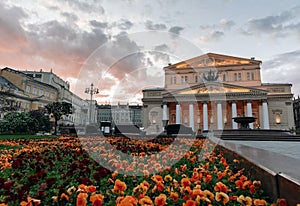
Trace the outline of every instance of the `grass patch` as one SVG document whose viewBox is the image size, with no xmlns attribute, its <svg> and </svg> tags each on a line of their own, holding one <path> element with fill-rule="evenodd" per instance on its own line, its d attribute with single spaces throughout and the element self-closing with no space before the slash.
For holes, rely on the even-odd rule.
<svg viewBox="0 0 300 206">
<path fill-rule="evenodd" d="M 35 135 L 19 134 L 6 134 L 4 135 L 0 135 L 0 140 L 8 140 L 25 139 L 46 139 L 44 138 L 49 139 L 58 138 L 58 136 L 52 135 L 48 136 L 50 135 Z"/>
</svg>

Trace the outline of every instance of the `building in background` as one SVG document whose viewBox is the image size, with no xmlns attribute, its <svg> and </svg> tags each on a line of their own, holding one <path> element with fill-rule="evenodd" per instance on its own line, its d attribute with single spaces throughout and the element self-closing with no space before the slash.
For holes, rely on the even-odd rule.
<svg viewBox="0 0 300 206">
<path fill-rule="evenodd" d="M 194 58 L 164 67 L 165 77 L 164 88 L 143 89 L 143 125 L 148 133 L 154 133 L 158 127 L 161 132 L 165 123 L 176 124 L 184 124 L 193 128 L 194 131 L 202 132 L 208 130 L 237 129 L 238 125 L 232 121 L 232 117 L 243 116 L 253 116 L 257 118 L 255 122 L 249 125 L 254 129 L 291 129 L 295 127 L 293 116 L 292 100 L 294 95 L 291 92 L 291 84 L 287 83 L 277 84 L 261 82 L 260 66 L 262 62 L 253 58 L 242 58 L 212 53 L 208 53 Z"/>
<path fill-rule="evenodd" d="M 0 75 L 2 80 L 2 94 L 5 99 L 10 102 L 9 104 L 15 107 L 17 107 L 17 111 L 26 111 L 42 109 L 46 105 L 52 102 L 57 101 L 58 97 L 58 89 L 50 85 L 37 81 L 31 77 L 28 76 L 22 72 L 6 67 L 0 71 Z"/>
<path fill-rule="evenodd" d="M 142 126 L 142 106 L 140 105 L 119 104 L 116 105 L 104 104 L 106 105 L 97 105 L 98 114 L 97 119 L 97 120 L 99 124 L 102 122 L 106 121 L 111 122 L 113 126 L 117 124 L 118 125 L 136 125 L 140 127 Z"/>
<path fill-rule="evenodd" d="M 73 114 L 64 117 L 59 124 L 70 125 L 84 126 L 89 123 L 88 117 L 90 108 L 92 111 L 93 116 L 91 119 L 93 124 L 97 124 L 97 118 L 96 101 L 93 101 L 90 105 L 90 100 L 86 100 L 71 92 L 69 83 L 65 81 L 51 71 L 50 72 L 38 71 L 20 71 L 5 67 L 0 72 L 0 78 L 1 94 L 0 99 L 2 111 L 9 106 L 13 108 L 17 108 L 17 111 L 26 111 L 42 109 L 48 104 L 54 102 L 64 102 L 71 103 L 73 108 Z"/>
</svg>

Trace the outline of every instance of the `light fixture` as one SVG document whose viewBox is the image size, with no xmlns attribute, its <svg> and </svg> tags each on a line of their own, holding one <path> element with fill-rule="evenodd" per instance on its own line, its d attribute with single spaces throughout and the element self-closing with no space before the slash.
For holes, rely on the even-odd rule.
<svg viewBox="0 0 300 206">
<path fill-rule="evenodd" d="M 276 116 L 275 120 L 276 124 L 280 124 L 281 122 L 281 118 L 280 114 L 276 114 Z"/>
</svg>

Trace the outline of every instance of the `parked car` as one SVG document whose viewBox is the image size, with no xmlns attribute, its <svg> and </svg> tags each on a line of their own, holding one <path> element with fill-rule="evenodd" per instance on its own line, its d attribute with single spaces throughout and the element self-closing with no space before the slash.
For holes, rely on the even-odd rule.
<svg viewBox="0 0 300 206">
<path fill-rule="evenodd" d="M 195 136 L 195 133 L 191 127 L 188 127 L 182 124 L 170 124 L 165 127 L 165 130 L 168 136 Z"/>
</svg>

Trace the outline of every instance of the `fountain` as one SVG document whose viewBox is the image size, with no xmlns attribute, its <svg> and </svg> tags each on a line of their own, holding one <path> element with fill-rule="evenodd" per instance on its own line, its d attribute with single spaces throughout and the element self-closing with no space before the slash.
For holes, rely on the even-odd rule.
<svg viewBox="0 0 300 206">
<path fill-rule="evenodd" d="M 240 129 L 250 129 L 249 124 L 255 122 L 256 118 L 254 117 L 250 117 L 245 116 L 241 117 L 235 117 L 231 119 L 235 120 L 233 121 L 240 124 L 241 125 Z"/>
</svg>

